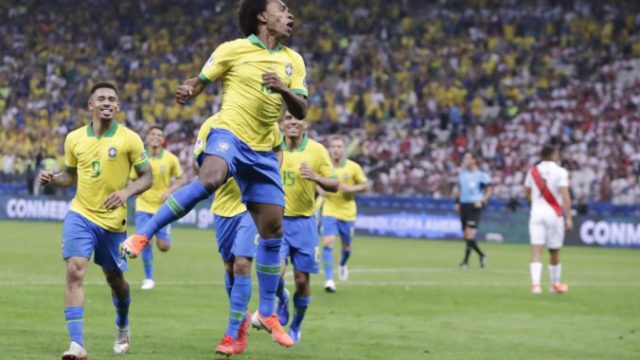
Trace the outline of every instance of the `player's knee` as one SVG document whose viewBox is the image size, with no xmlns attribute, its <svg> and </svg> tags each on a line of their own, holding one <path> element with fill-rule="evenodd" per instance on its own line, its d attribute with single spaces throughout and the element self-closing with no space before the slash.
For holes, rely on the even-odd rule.
<svg viewBox="0 0 640 360">
<path fill-rule="evenodd" d="M 69 262 L 67 265 L 67 283 L 75 285 L 81 285 L 85 274 L 86 267 L 79 264 Z"/>
<path fill-rule="evenodd" d="M 260 236 L 263 238 L 269 239 L 270 238 L 278 238 L 283 237 L 284 233 L 283 229 L 282 220 L 274 218 L 264 224 L 260 230 L 259 228 Z"/>
<path fill-rule="evenodd" d="M 160 251 L 165 252 L 169 251 L 171 247 L 170 243 L 166 241 L 160 240 L 157 242 L 157 246 Z"/>
<path fill-rule="evenodd" d="M 252 263 L 250 259 L 243 257 L 236 257 L 235 262 L 234 260 L 233 271 L 235 275 L 237 275 L 246 276 L 251 274 L 251 267 Z"/>
<path fill-rule="evenodd" d="M 220 185 L 224 184 L 227 178 L 227 169 L 218 167 L 207 166 L 201 169 L 198 178 L 199 180 L 209 192 L 214 192 Z"/>
<path fill-rule="evenodd" d="M 122 272 L 116 271 L 105 271 L 105 274 L 106 280 L 108 284 L 112 289 L 117 291 L 120 290 L 124 289 L 126 287 L 126 283 L 123 276 Z"/>
<path fill-rule="evenodd" d="M 304 294 L 308 293 L 309 289 L 309 279 L 307 275 L 303 273 L 297 273 L 296 272 L 294 280 L 297 294 L 298 293 L 302 293 Z"/>
</svg>

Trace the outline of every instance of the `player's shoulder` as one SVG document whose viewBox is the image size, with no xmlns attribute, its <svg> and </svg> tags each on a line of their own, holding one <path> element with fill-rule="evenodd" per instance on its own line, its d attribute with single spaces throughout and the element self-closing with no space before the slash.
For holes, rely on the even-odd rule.
<svg viewBox="0 0 640 360">
<path fill-rule="evenodd" d="M 165 149 L 163 151 L 163 156 L 166 156 L 166 160 L 170 162 L 174 161 L 178 161 L 178 157 L 176 155 L 169 151 Z"/>
<path fill-rule="evenodd" d="M 116 136 L 121 136 L 125 138 L 129 141 L 135 141 L 140 140 L 141 142 L 141 138 L 138 133 L 122 124 L 119 124 L 117 129 L 116 132 Z"/>
<path fill-rule="evenodd" d="M 286 46 L 282 46 L 282 50 L 288 56 L 295 62 L 305 63 L 304 62 L 304 60 L 301 54 L 295 50 L 291 48 Z"/>
<path fill-rule="evenodd" d="M 250 41 L 246 38 L 240 38 L 232 40 L 226 41 L 220 44 L 216 49 L 216 51 L 232 51 L 240 49 L 251 45 Z"/>
<path fill-rule="evenodd" d="M 88 133 L 88 125 L 85 125 L 73 130 L 67 134 L 66 139 L 67 142 L 73 142 L 81 140 L 82 138 L 86 138 Z"/>
<path fill-rule="evenodd" d="M 324 145 L 317 141 L 313 139 L 309 138 L 307 138 L 308 143 L 307 144 L 307 148 L 313 151 L 320 152 L 326 151 L 326 149 Z"/>
<path fill-rule="evenodd" d="M 361 169 L 361 168 L 360 164 L 350 159 L 346 159 L 346 166 L 350 169 L 355 169 L 353 170 Z"/>
</svg>

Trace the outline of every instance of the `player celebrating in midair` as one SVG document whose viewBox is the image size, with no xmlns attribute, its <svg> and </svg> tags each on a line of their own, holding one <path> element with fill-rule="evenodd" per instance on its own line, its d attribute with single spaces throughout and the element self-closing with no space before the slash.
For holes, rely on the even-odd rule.
<svg viewBox="0 0 640 360">
<path fill-rule="evenodd" d="M 129 286 L 122 275 L 127 268 L 126 259 L 119 255 L 118 245 L 126 238 L 127 213 L 126 202 L 129 197 L 140 194 L 152 186 L 152 175 L 141 138 L 134 132 L 118 124 L 115 118 L 120 106 L 116 87 L 109 83 L 98 83 L 92 87 L 88 107 L 92 114 L 92 121 L 87 125 L 69 133 L 65 140 L 65 171 L 55 174 L 43 170 L 39 176 L 39 184 L 66 187 L 77 185 L 77 190 L 63 224 L 63 243 L 62 250 L 67 272 L 65 294 L 65 316 L 71 343 L 69 349 L 62 355 L 62 359 L 87 359 L 88 355 L 84 347 L 83 329 L 84 301 L 83 281 L 90 256 L 94 255 L 94 262 L 101 266 L 112 292 L 113 302 L 116 308 L 116 320 L 117 334 L 113 349 L 116 354 L 126 353 L 130 347 L 128 313 L 130 301 Z M 132 167 L 136 169 L 138 179 L 127 186 L 130 171 Z"/>
<path fill-rule="evenodd" d="M 329 292 L 335 292 L 336 288 L 333 279 L 333 246 L 337 235 L 340 235 L 341 243 L 341 253 L 339 271 L 339 279 L 345 282 L 348 278 L 348 271 L 347 262 L 351 254 L 351 248 L 354 232 L 354 224 L 357 214 L 355 195 L 366 191 L 368 187 L 368 181 L 360 165 L 345 157 L 345 140 L 341 137 L 334 137 L 330 140 L 329 153 L 339 181 L 339 191 L 335 193 L 321 193 L 326 198 L 322 210 L 322 221 L 323 251 L 322 256 L 325 275 L 325 290 Z"/>
<path fill-rule="evenodd" d="M 278 315 L 281 324 L 288 324 L 288 292 L 284 287 L 285 261 L 290 258 L 294 270 L 295 292 L 293 300 L 295 312 L 290 327 L 289 335 L 296 343 L 300 341 L 301 325 L 306 311 L 311 300 L 310 291 L 310 273 L 319 273 L 319 240 L 315 215 L 315 195 L 317 186 L 326 191 L 337 192 L 339 184 L 328 153 L 324 146 L 308 138 L 305 132 L 307 123 L 286 112 L 281 127 L 284 136 L 283 147 L 283 159 L 281 171 L 285 193 L 286 203 L 284 222 L 284 241 L 280 252 L 283 263 L 283 269 L 277 294 L 279 300 Z"/>
<path fill-rule="evenodd" d="M 208 137 L 198 179 L 175 192 L 141 230 L 125 242 L 122 250 L 131 256 L 137 256 L 157 230 L 188 213 L 197 203 L 207 198 L 226 182 L 229 177 L 234 177 L 242 193 L 242 199 L 254 220 L 260 237 L 256 260 L 260 298 L 258 316 L 259 324 L 270 333 L 275 341 L 289 348 L 294 343 L 280 325 L 274 311 L 276 290 L 278 285 L 280 264 L 279 255 L 283 234 L 284 195 L 276 157 L 273 151 L 274 136 L 278 118 L 284 105 L 296 117 L 303 119 L 307 112 L 306 68 L 302 56 L 280 43 L 289 37 L 293 29 L 293 16 L 281 0 L 244 0 L 240 3 L 238 18 L 241 30 L 248 37 L 222 44 L 213 53 L 197 78 L 189 79 L 176 90 L 177 102 L 184 104 L 199 95 L 211 81 L 222 79 L 224 95 L 221 109 Z"/>
<path fill-rule="evenodd" d="M 549 250 L 550 256 L 549 272 L 551 292 L 562 293 L 566 292 L 569 287 L 561 282 L 561 268 L 559 253 L 563 245 L 565 229 L 570 231 L 573 227 L 571 211 L 571 201 L 569 193 L 568 171 L 555 163 L 559 160 L 559 151 L 557 147 L 547 144 L 541 149 L 541 161 L 528 172 L 525 179 L 525 196 L 531 203 L 531 208 L 529 224 L 530 241 L 532 246 L 532 253 L 530 267 L 531 278 L 532 282 L 531 293 L 535 295 L 543 293 L 540 285 L 542 268 L 541 257 L 545 244 Z"/>
</svg>

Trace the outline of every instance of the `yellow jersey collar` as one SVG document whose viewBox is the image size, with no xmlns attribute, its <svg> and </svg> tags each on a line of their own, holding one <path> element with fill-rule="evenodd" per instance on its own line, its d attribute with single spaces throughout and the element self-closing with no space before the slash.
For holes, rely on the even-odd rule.
<svg viewBox="0 0 640 360">
<path fill-rule="evenodd" d="M 161 160 L 163 156 L 164 149 L 162 148 L 161 148 L 158 153 L 155 157 L 156 159 Z M 150 152 L 148 148 L 145 148 L 145 151 L 149 157 L 152 157 Z"/>
<path fill-rule="evenodd" d="M 284 138 L 283 137 L 282 146 L 284 150 L 293 152 L 300 151 L 298 152 L 304 151 L 308 143 L 308 137 L 306 133 L 305 133 L 301 142 L 297 147 L 291 150 L 289 149 L 287 144 Z"/>
<path fill-rule="evenodd" d="M 267 48 L 263 41 L 254 34 L 251 34 L 247 39 L 248 41 L 257 46 L 269 51 L 270 52 L 279 51 L 282 49 L 282 45 L 278 44 L 274 49 L 271 49 Z"/>
<path fill-rule="evenodd" d="M 103 137 L 113 137 L 117 131 L 118 125 L 117 121 L 114 119 L 112 122 L 111 126 L 107 130 L 102 136 L 98 137 L 92 127 L 92 120 L 87 126 L 87 136 L 92 137 L 100 138 Z"/>
</svg>

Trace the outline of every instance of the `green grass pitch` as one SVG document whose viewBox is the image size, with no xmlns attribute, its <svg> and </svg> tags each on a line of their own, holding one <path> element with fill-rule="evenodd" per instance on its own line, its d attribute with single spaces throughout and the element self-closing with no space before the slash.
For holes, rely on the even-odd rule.
<svg viewBox="0 0 640 360">
<path fill-rule="evenodd" d="M 462 243 L 452 241 L 423 241 L 358 237 L 355 242 L 349 283 L 339 283 L 337 294 L 324 294 L 322 276 L 312 277 L 313 300 L 304 323 L 302 342 L 293 349 L 280 348 L 263 332 L 250 331 L 248 350 L 237 358 L 251 359 L 640 359 L 640 251 L 568 247 L 563 251 L 564 279 L 571 287 L 568 294 L 558 295 L 546 293 L 537 297 L 529 295 L 528 246 L 482 243 L 490 258 L 489 269 L 480 270 L 475 256 L 468 271 L 456 268 L 462 254 Z M 142 273 L 141 260 L 131 260 L 127 278 L 132 286 L 132 348 L 126 359 L 220 359 L 212 350 L 226 327 L 228 304 L 223 285 L 222 268 L 211 231 L 174 229 L 174 248 L 167 254 L 156 254 L 157 289 L 143 292 L 139 289 Z M 60 256 L 61 225 L 56 223 L 0 222 L 0 359 L 57 359 L 68 345 L 63 309 L 64 266 Z M 92 359 L 112 359 L 111 347 L 114 336 L 114 312 L 109 291 L 98 267 L 92 264 L 86 279 L 85 343 Z M 257 304 L 256 281 L 250 308 L 254 310 Z M 545 284 L 548 277 L 545 265 L 543 277 Z"/>
</svg>

